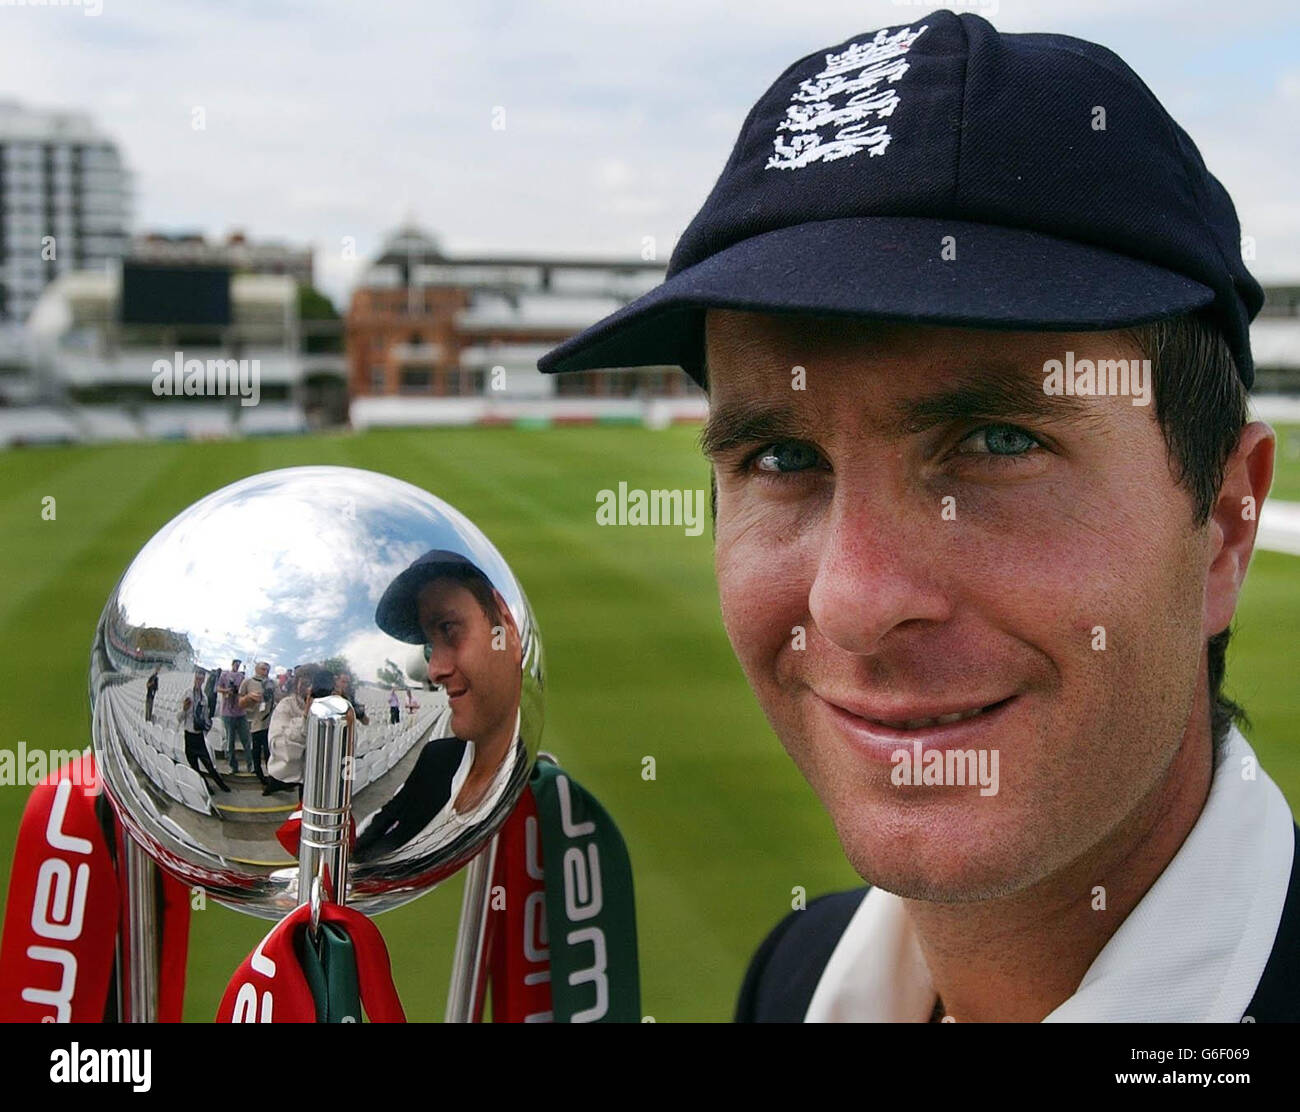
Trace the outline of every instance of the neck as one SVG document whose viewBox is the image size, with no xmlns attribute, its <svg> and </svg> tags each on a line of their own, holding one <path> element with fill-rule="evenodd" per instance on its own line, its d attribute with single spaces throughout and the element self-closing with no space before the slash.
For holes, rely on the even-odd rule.
<svg viewBox="0 0 1300 1112">
<path fill-rule="evenodd" d="M 1156 785 L 1116 829 L 1066 867 L 1029 888 L 1006 897 L 973 903 L 943 904 L 908 899 L 905 904 L 945 1013 L 959 1021 L 1039 1022 L 1073 994 L 1096 957 L 1178 851 L 1203 809 L 1213 775 L 1208 716 L 1194 716 L 1201 728 L 1188 727 L 1176 756 Z M 1094 908 L 1095 888 L 1105 890 L 1105 911 Z"/>
<path fill-rule="evenodd" d="M 476 806 L 485 795 L 501 764 L 507 757 L 514 740 L 513 719 L 509 723 L 494 730 L 485 736 L 484 740 L 474 742 L 475 748 L 474 759 L 464 784 L 457 798 L 456 805 L 457 810 L 464 811 Z"/>
</svg>

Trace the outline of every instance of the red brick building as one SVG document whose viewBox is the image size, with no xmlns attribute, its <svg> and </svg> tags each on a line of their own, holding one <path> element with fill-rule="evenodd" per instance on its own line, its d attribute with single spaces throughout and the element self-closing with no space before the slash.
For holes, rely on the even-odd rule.
<svg viewBox="0 0 1300 1112">
<path fill-rule="evenodd" d="M 352 296 L 345 323 L 350 395 L 354 397 L 396 395 L 441 396 L 483 395 L 508 380 L 511 394 L 524 397 L 563 396 L 677 396 L 696 391 L 694 385 L 672 367 L 551 377 L 538 374 L 534 366 L 538 355 L 663 281 L 662 263 L 529 257 L 446 258 L 432 236 L 408 225 L 392 235 Z"/>
</svg>

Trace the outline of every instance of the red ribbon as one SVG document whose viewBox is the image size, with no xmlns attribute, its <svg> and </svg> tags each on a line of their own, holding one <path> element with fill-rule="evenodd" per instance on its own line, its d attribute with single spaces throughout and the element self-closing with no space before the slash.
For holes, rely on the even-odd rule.
<svg viewBox="0 0 1300 1112">
<path fill-rule="evenodd" d="M 291 912 L 272 929 L 240 966 L 225 992 L 218 1011 L 217 1022 L 307 1022 L 316 1022 L 316 1005 L 294 948 L 296 933 L 307 928 L 311 910 L 305 903 Z M 405 1016 L 393 982 L 388 954 L 379 931 L 367 917 L 354 910 L 327 901 L 321 905 L 321 920 L 339 924 L 350 936 L 355 952 L 361 1001 L 370 1022 L 405 1022 Z"/>
<path fill-rule="evenodd" d="M 103 1022 L 113 964 L 118 920 L 119 888 L 115 865 L 94 805 L 100 789 L 93 756 L 86 753 L 41 781 L 28 798 L 15 848 L 0 956 L 0 1020 L 35 1022 Z"/>
<path fill-rule="evenodd" d="M 127 924 L 125 885 L 119 882 L 118 865 L 125 853 L 125 834 L 107 811 L 96 806 L 102 792 L 94 756 L 86 752 L 37 784 L 26 805 L 15 849 L 0 952 L 0 1021 L 39 1022 L 105 1022 L 118 1018 L 105 1015 L 121 923 Z M 191 907 L 189 888 L 159 868 L 161 934 L 158 1020 L 179 1023 L 182 1014 Z M 130 957 L 125 927 L 120 950 L 124 964 Z M 122 984 L 129 980 L 124 966 Z"/>
<path fill-rule="evenodd" d="M 488 922 L 488 965 L 491 984 L 493 1022 L 550 1022 L 552 1009 L 541 835 L 536 802 L 531 787 L 526 786 L 515 809 L 499 833 Z M 499 906 L 503 894 L 504 907 Z"/>
</svg>

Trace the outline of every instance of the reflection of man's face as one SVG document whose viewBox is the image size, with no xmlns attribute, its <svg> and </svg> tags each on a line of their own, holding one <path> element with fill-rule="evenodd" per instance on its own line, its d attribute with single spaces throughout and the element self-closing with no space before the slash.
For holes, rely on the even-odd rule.
<svg viewBox="0 0 1300 1112">
<path fill-rule="evenodd" d="M 1035 334 L 920 327 L 835 328 L 792 318 L 709 312 L 710 413 L 720 438 L 712 454 L 717 485 L 716 567 L 724 624 L 747 677 L 775 731 L 832 816 L 847 856 L 864 877 L 900 895 L 954 902 L 1019 891 L 1082 856 L 1169 788 L 1190 716 L 1206 712 L 1204 641 L 1222 625 L 1210 609 L 1208 530 L 1194 526 L 1191 496 L 1175 485 L 1154 410 L 1127 397 L 1045 397 L 1042 364 L 1052 358 L 1129 358 L 1141 355 L 1120 333 Z M 922 746 L 1000 751 L 999 793 L 982 797 L 977 787 L 894 786 L 890 753 Z M 1022 379 L 1027 386 L 1009 408 L 1007 382 Z M 978 711 L 969 721 L 937 724 L 934 717 Z M 791 389 L 794 366 L 806 367 L 805 389 Z M 1096 627 L 1105 627 L 1105 649 L 1097 650 Z"/>
<path fill-rule="evenodd" d="M 264 664 L 257 666 L 255 670 L 256 676 L 261 679 L 265 679 L 269 674 L 269 666 Z"/>
<path fill-rule="evenodd" d="M 335 694 L 346 694 L 349 688 L 351 678 L 349 674 L 345 673 L 339 673 L 336 678 L 334 688 Z"/>
<path fill-rule="evenodd" d="M 461 739 L 481 741 L 513 726 L 519 703 L 521 684 L 521 650 L 519 637 L 509 610 L 497 595 L 500 614 L 498 632 L 494 634 L 494 624 L 472 592 L 454 579 L 440 578 L 425 584 L 417 599 L 418 619 L 430 651 L 428 673 L 430 681 L 445 688 L 452 709 L 451 730 Z"/>
</svg>

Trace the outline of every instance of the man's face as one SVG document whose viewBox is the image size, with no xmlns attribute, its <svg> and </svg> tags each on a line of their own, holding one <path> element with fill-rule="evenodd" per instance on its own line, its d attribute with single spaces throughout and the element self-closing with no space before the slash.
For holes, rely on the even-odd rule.
<svg viewBox="0 0 1300 1112">
<path fill-rule="evenodd" d="M 269 665 L 264 664 L 260 664 L 256 667 L 255 672 L 256 676 L 260 679 L 266 679 L 269 674 Z"/>
<path fill-rule="evenodd" d="M 822 322 L 805 318 L 709 312 L 707 333 L 711 415 L 708 444 L 717 482 L 716 567 L 724 622 L 735 652 L 775 732 L 829 811 L 848 857 L 863 878 L 906 897 L 956 902 L 1019 892 L 1094 848 L 1159 785 L 1182 741 L 1200 681 L 1208 534 L 1193 525 L 1191 499 L 1174 481 L 1153 408 L 1124 397 L 1047 397 L 1041 388 L 1048 359 L 1141 358 L 1120 333 L 1026 333 Z M 894 751 L 929 748 L 998 751 L 998 792 L 981 796 L 979 787 L 894 784 Z"/>
<path fill-rule="evenodd" d="M 452 711 L 451 728 L 461 739 L 481 741 L 503 728 L 512 728 L 519 703 L 522 678 L 520 641 L 508 609 L 498 598 L 499 622 L 497 629 L 470 589 L 447 577 L 427 582 L 417 597 L 418 619 L 430 651 L 428 673 L 430 681 L 445 688 Z"/>
</svg>

